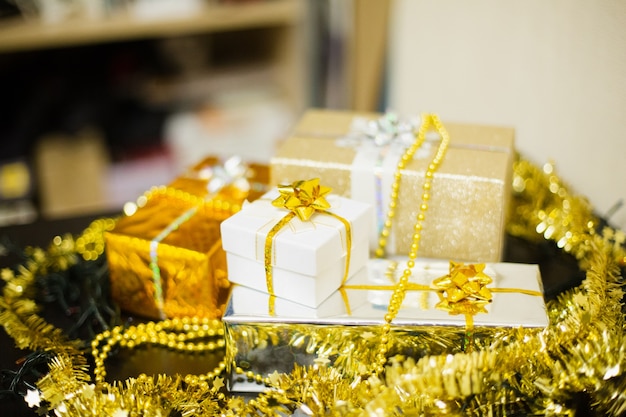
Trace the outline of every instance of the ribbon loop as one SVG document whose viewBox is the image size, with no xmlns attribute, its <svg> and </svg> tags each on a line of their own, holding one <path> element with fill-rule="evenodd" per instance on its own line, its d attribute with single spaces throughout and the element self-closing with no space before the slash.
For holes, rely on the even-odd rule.
<svg viewBox="0 0 626 417">
<path fill-rule="evenodd" d="M 437 290 L 442 298 L 448 304 L 453 304 L 461 302 L 480 303 L 488 303 L 492 301 L 492 295 L 490 289 L 486 287 L 493 282 L 493 279 L 484 273 L 485 264 L 466 264 L 450 261 L 450 272 L 446 275 L 435 279 L 432 284 L 433 288 Z"/>
<path fill-rule="evenodd" d="M 324 212 L 331 207 L 325 197 L 332 189 L 329 187 L 323 186 L 319 184 L 319 178 L 314 179 L 297 181 L 289 185 L 279 185 L 278 190 L 281 195 L 271 202 L 275 207 L 284 208 L 295 213 L 301 221 L 308 221 L 315 211 Z"/>
<path fill-rule="evenodd" d="M 466 321 L 466 328 L 469 332 L 473 327 L 473 317 L 479 313 L 488 313 L 485 307 L 492 301 L 492 295 L 491 290 L 486 286 L 493 282 L 492 278 L 484 273 L 485 264 L 466 264 L 450 261 L 450 269 L 447 275 L 437 278 L 431 284 L 434 289 L 437 290 L 440 302 L 434 307 L 446 311 L 452 315 L 457 315 L 461 314 L 465 315 Z M 471 337 L 469 343 L 466 348 L 471 346 Z"/>
<path fill-rule="evenodd" d="M 206 190 L 208 193 L 207 198 L 212 197 L 228 188 L 233 187 L 240 191 L 245 193 L 249 192 L 252 187 L 249 180 L 250 175 L 250 171 L 249 167 L 240 156 L 234 155 L 222 161 L 207 164 L 203 163 L 198 169 L 184 175 L 189 177 L 207 181 L 206 186 Z"/>
</svg>

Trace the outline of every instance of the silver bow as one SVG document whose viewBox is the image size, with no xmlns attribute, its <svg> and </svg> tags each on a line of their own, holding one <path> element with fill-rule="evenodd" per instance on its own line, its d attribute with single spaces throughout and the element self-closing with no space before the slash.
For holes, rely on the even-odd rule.
<svg viewBox="0 0 626 417">
<path fill-rule="evenodd" d="M 351 124 L 350 130 L 347 135 L 340 140 L 342 146 L 354 146 L 367 142 L 371 143 L 379 147 L 396 144 L 404 148 L 410 146 L 414 141 L 420 125 L 420 119 L 413 117 L 406 120 L 399 118 L 397 114 L 393 112 L 387 112 L 382 116 L 375 120 L 364 117 L 355 117 Z"/>
<path fill-rule="evenodd" d="M 232 156 L 224 161 L 223 163 L 205 167 L 198 172 L 199 179 L 207 179 L 207 189 L 210 196 L 219 192 L 228 186 L 233 186 L 242 191 L 246 192 L 250 190 L 250 184 L 247 178 L 248 170 L 247 166 L 239 156 Z"/>
</svg>

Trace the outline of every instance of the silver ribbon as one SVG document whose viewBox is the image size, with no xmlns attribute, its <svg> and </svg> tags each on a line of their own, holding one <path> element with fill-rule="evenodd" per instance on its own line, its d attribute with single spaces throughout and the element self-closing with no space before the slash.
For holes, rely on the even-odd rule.
<svg viewBox="0 0 626 417">
<path fill-rule="evenodd" d="M 248 167 L 239 156 L 232 156 L 220 164 L 204 167 L 198 171 L 197 175 L 199 179 L 203 179 L 207 180 L 208 197 L 216 194 L 228 186 L 233 186 L 245 192 L 249 191 L 251 187 L 247 177 L 248 173 Z"/>
<path fill-rule="evenodd" d="M 387 112 L 378 119 L 371 119 L 364 117 L 355 117 L 351 123 L 350 130 L 346 135 L 337 141 L 340 146 L 354 147 L 370 143 L 378 147 L 384 147 L 390 145 L 397 145 L 405 149 L 413 143 L 420 125 L 420 120 L 417 116 L 406 119 L 402 119 L 394 112 Z"/>
</svg>

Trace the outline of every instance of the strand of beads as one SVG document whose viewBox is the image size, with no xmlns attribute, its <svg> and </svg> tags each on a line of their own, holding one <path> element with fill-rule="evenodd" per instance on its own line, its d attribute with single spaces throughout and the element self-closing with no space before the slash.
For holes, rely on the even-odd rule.
<svg viewBox="0 0 626 417">
<path fill-rule="evenodd" d="M 429 128 L 434 127 L 441 137 L 441 141 L 435 154 L 424 174 L 423 192 L 414 228 L 414 232 L 408 258 L 407 265 L 395 287 L 389 302 L 388 310 L 384 318 L 385 322 L 383 326 L 379 349 L 377 354 L 376 373 L 381 374 L 387 361 L 387 355 L 391 323 L 395 319 L 405 297 L 407 285 L 413 269 L 419 248 L 423 223 L 426 217 L 433 178 L 443 159 L 447 150 L 450 139 L 448 132 L 440 121 L 437 115 L 432 114 L 423 116 L 423 121 L 418 132 L 418 139 L 421 135 L 423 140 Z M 398 163 L 392 187 L 391 199 L 384 230 L 385 234 L 381 236 L 378 249 L 375 254 L 380 257 L 384 256 L 388 236 L 397 203 L 401 172 L 405 167 L 407 162 L 411 160 L 419 145 L 420 139 L 414 145 L 407 150 Z"/>
<path fill-rule="evenodd" d="M 250 382 L 254 382 L 260 385 L 270 386 L 272 377 L 263 377 L 263 375 L 254 373 L 253 371 L 246 371 L 240 366 L 233 362 L 234 372 L 240 377 L 237 377 L 238 382 L 242 382 L 245 379 Z"/>
<path fill-rule="evenodd" d="M 422 122 L 418 131 L 416 140 L 411 145 L 405 152 L 397 164 L 392 185 L 389 205 L 385 220 L 383 224 L 383 228 L 380 233 L 378 247 L 375 252 L 376 257 L 380 258 L 384 257 L 387 244 L 387 240 L 390 234 L 391 229 L 399 194 L 400 183 L 402 172 L 405 168 L 407 163 L 412 160 L 415 153 L 422 145 L 425 140 L 426 134 L 430 126 L 431 119 L 431 115 L 422 115 Z"/>
<path fill-rule="evenodd" d="M 118 344 L 122 347 L 132 349 L 144 344 L 157 345 L 181 351 L 192 352 L 210 352 L 223 349 L 225 345 L 223 324 L 218 320 L 194 318 L 187 318 L 166 320 L 159 322 L 150 322 L 129 327 L 117 326 L 110 330 L 106 330 L 95 337 L 91 344 L 95 364 L 94 375 L 96 383 L 104 383 L 106 375 L 105 361 L 111 353 L 113 347 Z M 214 370 L 206 374 L 193 377 L 203 380 L 215 378 L 223 372 L 226 366 L 222 360 Z M 204 341 L 216 338 L 217 340 Z"/>
<path fill-rule="evenodd" d="M 76 240 L 75 243 L 76 252 L 80 254 L 85 261 L 96 260 L 104 253 L 105 242 L 104 237 L 104 233 L 113 229 L 115 225 L 115 219 L 111 218 L 101 218 L 93 221 L 89 225 Z"/>
</svg>

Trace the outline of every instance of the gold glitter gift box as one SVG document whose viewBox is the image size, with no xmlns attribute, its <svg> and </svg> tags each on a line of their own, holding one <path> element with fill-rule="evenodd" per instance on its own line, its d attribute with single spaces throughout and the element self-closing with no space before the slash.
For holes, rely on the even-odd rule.
<svg viewBox="0 0 626 417">
<path fill-rule="evenodd" d="M 420 257 L 451 259 L 481 262 L 496 262 L 501 260 L 504 238 L 504 228 L 509 200 L 514 152 L 514 130 L 505 127 L 444 123 L 451 139 L 441 165 L 434 175 L 428 203 L 428 219 L 423 225 Z M 305 113 L 287 140 L 281 144 L 270 165 L 270 183 L 286 183 L 302 177 L 318 177 L 339 195 L 371 203 L 377 212 L 372 220 L 370 250 L 375 252 L 389 203 L 391 186 L 398 162 L 404 150 L 414 141 L 419 122 L 412 120 L 403 121 L 390 114 L 361 113 L 312 109 Z M 440 141 L 431 132 L 401 173 L 398 202 L 387 249 L 387 255 L 408 255 L 423 190 L 425 172 Z"/>
<path fill-rule="evenodd" d="M 399 274 L 407 264 L 405 258 L 397 260 L 371 259 L 367 266 L 317 308 L 309 308 L 287 300 L 275 299 L 274 314 L 268 314 L 268 295 L 243 286 L 234 286 L 223 319 L 226 331 L 226 361 L 229 374 L 230 389 L 234 391 L 260 391 L 265 388 L 258 382 L 281 373 L 290 373 L 294 365 L 323 366 L 330 364 L 345 373 L 356 375 L 372 369 L 381 342 L 382 330 L 390 296 Z M 448 305 L 442 306 L 442 294 L 432 283 L 452 270 L 452 264 L 435 260 L 421 260 L 416 262 L 407 294 L 387 336 L 389 343 L 387 356 L 403 355 L 417 359 L 430 355 L 451 354 L 486 348 L 497 338 L 518 327 L 541 330 L 548 325 L 548 320 L 538 265 L 503 263 L 484 264 L 484 272 L 493 282 L 487 286 L 492 294 L 492 301 L 467 303 L 462 302 L 456 311 Z M 505 337 L 499 343 L 506 343 Z"/>
<path fill-rule="evenodd" d="M 232 160 L 223 163 L 209 156 L 165 187 L 155 187 L 138 199 L 138 208 L 134 214 L 122 217 L 117 221 L 114 229 L 105 234 L 107 256 L 110 274 L 112 296 L 122 310 L 149 318 L 158 319 L 191 316 L 220 318 L 223 313 L 230 285 L 227 279 L 226 256 L 221 246 L 220 223 L 240 210 L 241 204 L 246 198 L 253 199 L 264 193 L 268 172 L 267 166 L 255 165 L 251 168 L 240 161 Z M 217 179 L 218 184 L 211 190 L 211 181 Z"/>
</svg>

